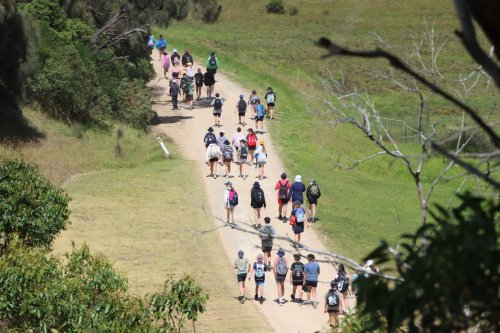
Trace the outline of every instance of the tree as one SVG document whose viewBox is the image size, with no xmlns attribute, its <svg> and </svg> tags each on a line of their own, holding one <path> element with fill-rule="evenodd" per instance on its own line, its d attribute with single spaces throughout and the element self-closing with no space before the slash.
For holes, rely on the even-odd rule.
<svg viewBox="0 0 500 333">
<path fill-rule="evenodd" d="M 68 222 L 69 214 L 68 203 L 69 199 L 64 190 L 57 188 L 41 174 L 37 166 L 18 160 L 11 160 L 0 163 L 0 232 L 4 241 L 4 249 L 16 233 L 21 241 L 27 246 L 50 246 L 60 231 L 65 229 Z"/>
</svg>

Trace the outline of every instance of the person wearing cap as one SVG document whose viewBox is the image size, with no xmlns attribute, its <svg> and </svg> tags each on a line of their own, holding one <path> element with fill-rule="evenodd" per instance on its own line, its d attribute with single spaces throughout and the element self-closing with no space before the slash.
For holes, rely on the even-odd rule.
<svg viewBox="0 0 500 333">
<path fill-rule="evenodd" d="M 223 161 L 225 168 L 225 177 L 228 178 L 234 177 L 231 174 L 231 163 L 233 160 L 233 154 L 234 152 L 229 140 L 226 139 L 224 142 L 224 146 L 222 151 L 222 155 Z"/>
<path fill-rule="evenodd" d="M 290 268 L 290 283 L 292 286 L 291 300 L 294 301 L 294 300 L 300 304 L 302 303 L 302 299 L 303 291 L 301 287 L 304 283 L 304 265 L 301 261 L 301 255 L 297 253 L 293 255 L 294 257 L 294 261 Z M 297 288 L 299 292 L 298 299 L 296 300 Z"/>
<path fill-rule="evenodd" d="M 238 155 L 239 173 L 239 177 L 243 178 L 245 180 L 248 176 L 246 173 L 246 168 L 247 160 L 249 152 L 249 149 L 246 143 L 246 139 L 240 139 L 240 144 L 238 148 Z"/>
<path fill-rule="evenodd" d="M 207 99 L 211 99 L 212 94 L 214 90 L 215 80 L 214 75 L 211 73 L 207 71 L 205 73 L 203 77 L 203 81 L 206 87 L 207 97 Z"/>
<path fill-rule="evenodd" d="M 219 61 L 218 57 L 215 52 L 211 52 L 207 60 L 206 65 L 207 72 L 209 72 L 214 75 L 216 74 L 217 70 L 219 67 Z"/>
<path fill-rule="evenodd" d="M 218 143 L 217 138 L 213 132 L 214 132 L 214 129 L 211 127 L 210 126 L 207 130 L 207 132 L 204 137 L 204 143 L 206 148 L 212 143 Z"/>
<path fill-rule="evenodd" d="M 236 194 L 237 197 L 237 193 L 233 187 L 231 182 L 227 181 L 224 185 L 226 186 L 226 188 L 224 192 L 224 207 L 226 210 L 227 214 L 227 218 L 226 223 L 228 224 L 232 224 L 233 229 L 235 224 L 234 219 L 234 209 L 237 204 L 237 202 L 235 203 L 233 199 L 233 198 Z"/>
<path fill-rule="evenodd" d="M 261 240 L 261 245 L 266 265 L 266 269 L 269 270 L 271 269 L 271 253 L 273 245 L 273 239 L 276 235 L 274 227 L 270 225 L 271 220 L 269 217 L 265 217 L 264 220 L 265 224 L 259 230 L 261 234 L 260 236 Z"/>
<path fill-rule="evenodd" d="M 300 204 L 303 204 L 304 200 L 303 198 L 303 194 L 306 190 L 305 186 L 302 182 L 302 178 L 300 175 L 296 175 L 294 183 L 291 185 L 290 192 L 291 201 L 294 202 L 300 202 Z"/>
<path fill-rule="evenodd" d="M 249 104 L 252 108 L 253 112 L 253 117 L 250 119 L 255 119 L 256 109 L 256 108 L 259 102 L 260 104 L 260 99 L 257 94 L 256 90 L 253 90 L 251 93 L 250 97 L 249 95 L 248 106 Z"/>
<path fill-rule="evenodd" d="M 313 305 L 313 308 L 316 308 L 318 303 L 316 301 L 316 290 L 320 273 L 320 268 L 319 264 L 315 260 L 314 254 L 307 254 L 308 263 L 304 266 L 304 285 L 307 291 L 307 301 Z"/>
<path fill-rule="evenodd" d="M 251 281 L 252 274 L 254 274 L 255 284 L 256 282 L 255 293 L 255 300 L 259 300 L 262 305 L 264 301 L 263 294 L 263 289 L 265 281 L 265 264 L 263 260 L 263 255 L 258 253 L 257 259 L 251 267 L 249 274 L 249 281 Z"/>
<path fill-rule="evenodd" d="M 173 108 L 171 109 L 175 110 L 178 110 L 178 97 L 180 90 L 180 88 L 176 80 L 170 80 L 169 83 L 169 95 L 171 98 Z"/>
<path fill-rule="evenodd" d="M 249 154 L 249 158 L 248 165 L 250 165 L 253 163 L 255 154 L 254 155 L 257 146 L 258 138 L 256 134 L 252 128 L 247 128 L 248 133 L 246 137 L 246 141 L 248 148 Z"/>
<path fill-rule="evenodd" d="M 258 169 L 258 179 L 261 180 L 266 178 L 264 175 L 265 165 L 267 162 L 267 154 L 265 146 L 265 140 L 261 137 L 258 141 L 259 143 L 255 151 L 256 166 Z"/>
<path fill-rule="evenodd" d="M 306 195 L 308 203 L 308 221 L 314 223 L 316 222 L 316 207 L 321 194 L 320 188 L 315 179 L 311 179 L 310 181 L 310 185 L 308 187 L 306 191 Z"/>
<path fill-rule="evenodd" d="M 175 65 L 176 63 L 179 64 L 180 62 L 181 57 L 180 56 L 176 49 L 174 48 L 171 55 L 171 64 Z"/>
<path fill-rule="evenodd" d="M 329 326 L 333 328 L 337 328 L 339 324 L 338 316 L 342 309 L 340 301 L 342 297 L 337 289 L 337 284 L 335 281 L 331 281 L 330 288 L 326 293 L 324 297 L 325 300 L 324 313 L 328 313 L 329 317 Z"/>
<path fill-rule="evenodd" d="M 210 174 L 206 177 L 213 177 L 215 180 L 217 177 L 217 162 L 221 156 L 223 154 L 222 153 L 219 147 L 216 143 L 210 143 L 207 148 L 206 150 L 205 161 L 209 164 L 210 170 Z"/>
<path fill-rule="evenodd" d="M 254 208 L 255 218 L 255 222 L 254 227 L 256 228 L 260 228 L 261 224 L 261 208 L 266 206 L 265 196 L 263 191 L 261 187 L 260 186 L 259 182 L 256 181 L 253 185 L 250 195 L 251 199 L 251 207 Z"/>
<path fill-rule="evenodd" d="M 244 95 L 241 94 L 237 103 L 236 104 L 236 109 L 235 113 L 237 113 L 238 117 L 238 124 L 245 126 L 246 125 L 245 120 L 245 116 L 247 108 L 247 104 L 245 100 L 244 99 Z"/>
<path fill-rule="evenodd" d="M 264 107 L 261 103 L 259 100 L 255 108 L 255 122 L 256 132 L 259 132 L 259 126 L 260 128 L 260 133 L 263 134 L 264 134 L 263 122 L 264 122 L 264 117 L 266 113 L 266 111 Z"/>
<path fill-rule="evenodd" d="M 211 106 L 213 106 L 213 113 L 215 124 L 215 126 L 221 127 L 220 122 L 222 111 L 222 107 L 224 103 L 222 97 L 221 99 L 219 93 L 216 93 L 214 98 L 211 103 Z"/>
<path fill-rule="evenodd" d="M 297 201 L 293 203 L 293 208 L 292 210 L 290 220 L 291 218 L 292 229 L 295 235 L 295 242 L 300 243 L 301 239 L 301 235 L 304 231 L 304 229 L 305 225 L 309 229 L 309 225 L 305 217 L 305 211 L 303 207 L 301 207 L 301 202 Z M 297 247 L 302 247 L 302 245 L 298 244 Z"/>
<path fill-rule="evenodd" d="M 272 88 L 273 87 L 268 87 L 264 98 L 265 98 L 267 105 L 269 113 L 269 116 L 267 116 L 271 119 L 273 119 L 273 113 L 275 105 L 276 99 L 276 95 Z"/>
<path fill-rule="evenodd" d="M 278 202 L 279 214 L 278 219 L 283 221 L 283 223 L 287 223 L 287 207 L 289 200 L 289 192 L 291 187 L 291 183 L 287 178 L 287 173 L 282 173 L 280 177 L 281 179 L 276 182 L 275 188 L 278 192 Z"/>
<path fill-rule="evenodd" d="M 250 265 L 248 259 L 244 257 L 244 251 L 240 250 L 239 249 L 237 258 L 233 261 L 233 266 L 236 271 L 236 275 L 239 287 L 240 297 L 239 295 L 238 299 L 242 305 L 245 301 L 245 295 L 244 297 L 245 289 L 245 283 L 247 276 L 247 274 L 250 270 Z"/>
<path fill-rule="evenodd" d="M 288 262 L 286 258 L 285 259 L 285 254 L 284 250 L 280 248 L 277 253 L 277 256 L 274 261 L 273 267 L 273 271 L 277 285 L 278 297 L 278 304 L 282 306 L 285 302 L 284 295 L 284 287 L 286 276 L 288 272 Z"/>
<path fill-rule="evenodd" d="M 197 98 L 197 100 L 200 100 L 201 98 L 201 92 L 203 85 L 204 82 L 203 81 L 204 77 L 200 67 L 198 68 L 196 73 L 194 75 L 195 86 Z"/>
<path fill-rule="evenodd" d="M 164 38 L 162 34 L 161 33 L 158 40 L 156 43 L 156 47 L 159 52 L 160 60 L 161 62 L 162 58 L 162 54 L 163 55 L 165 51 L 167 46 L 167 42 Z"/>
<path fill-rule="evenodd" d="M 182 56 L 181 60 L 182 64 L 184 67 L 189 63 L 194 63 L 192 55 L 191 56 L 190 51 L 187 47 L 185 50 L 185 52 Z"/>
</svg>

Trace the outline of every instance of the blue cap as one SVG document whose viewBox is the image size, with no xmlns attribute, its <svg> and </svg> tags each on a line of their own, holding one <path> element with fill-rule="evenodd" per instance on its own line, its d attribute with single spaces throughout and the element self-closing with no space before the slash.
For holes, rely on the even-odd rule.
<svg viewBox="0 0 500 333">
<path fill-rule="evenodd" d="M 240 99 L 244 99 L 244 95 L 242 93 L 240 96 Z"/>
</svg>

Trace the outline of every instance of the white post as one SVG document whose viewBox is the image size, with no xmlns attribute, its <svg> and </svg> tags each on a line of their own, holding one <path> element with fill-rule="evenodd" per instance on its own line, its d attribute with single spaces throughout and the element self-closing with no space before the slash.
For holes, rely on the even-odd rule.
<svg viewBox="0 0 500 333">
<path fill-rule="evenodd" d="M 157 140 L 159 143 L 167 158 L 169 158 L 170 155 L 168 150 L 167 149 L 165 145 L 160 137 L 157 137 Z"/>
</svg>

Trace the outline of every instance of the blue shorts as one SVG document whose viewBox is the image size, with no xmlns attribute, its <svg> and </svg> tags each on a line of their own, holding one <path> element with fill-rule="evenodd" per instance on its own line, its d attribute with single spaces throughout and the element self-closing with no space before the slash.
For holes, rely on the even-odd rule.
<svg viewBox="0 0 500 333">
<path fill-rule="evenodd" d="M 260 282 L 256 282 L 256 286 L 264 286 L 265 282 L 263 281 L 258 281 Z"/>
</svg>

